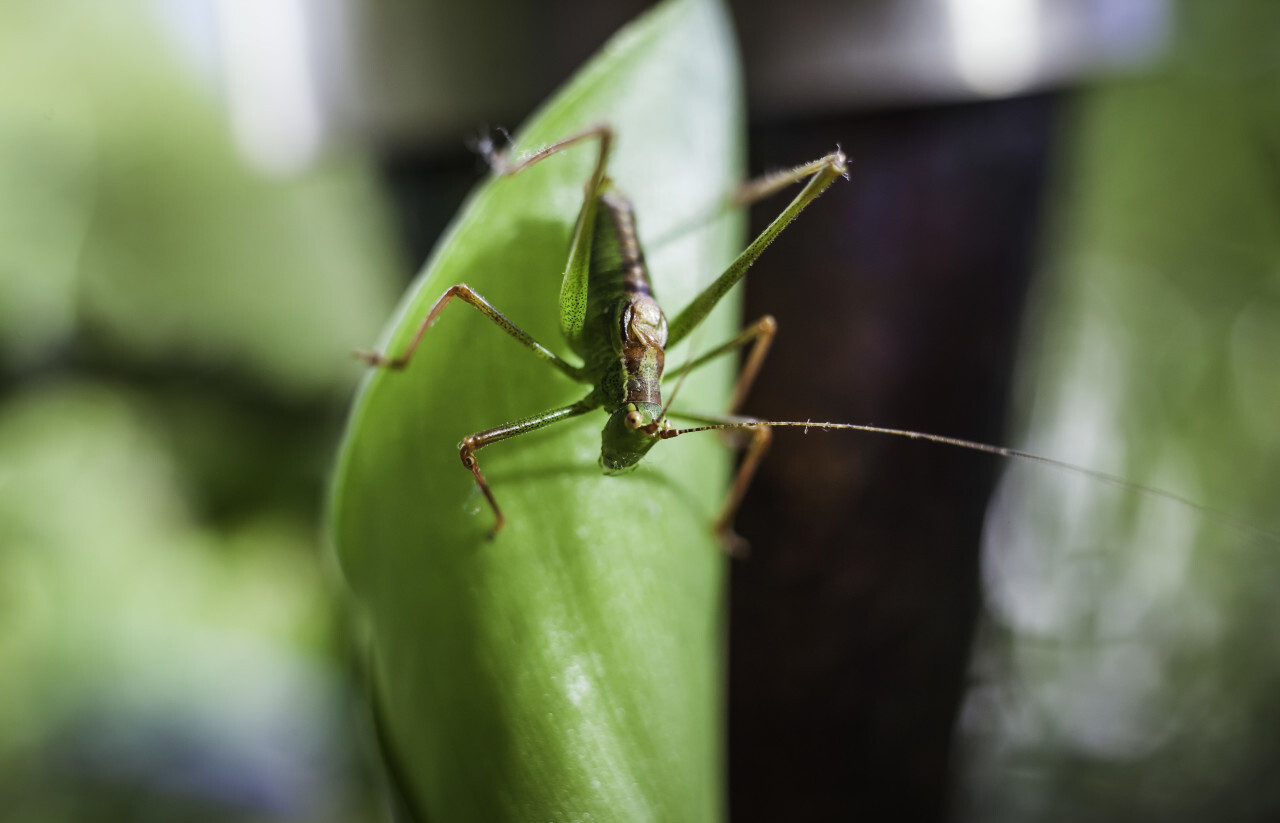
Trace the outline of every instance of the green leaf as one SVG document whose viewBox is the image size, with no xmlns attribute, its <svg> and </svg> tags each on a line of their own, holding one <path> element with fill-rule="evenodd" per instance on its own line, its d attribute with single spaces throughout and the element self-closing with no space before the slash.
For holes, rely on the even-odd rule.
<svg viewBox="0 0 1280 823">
<path fill-rule="evenodd" d="M 595 413 L 484 449 L 480 462 L 509 523 L 494 541 L 486 540 L 493 516 L 458 457 L 457 444 L 467 434 L 575 401 L 590 390 L 546 366 L 471 308 L 459 303 L 442 313 L 407 370 L 370 372 L 356 401 L 339 459 L 332 499 L 331 524 L 340 562 L 369 646 L 373 695 L 383 737 L 409 804 L 428 820 L 715 820 L 721 813 L 725 561 L 710 530 L 729 475 L 729 455 L 715 437 L 688 437 L 658 445 L 635 474 L 604 477 L 596 464 L 605 414 Z M 716 211 L 726 192 L 741 178 L 741 105 L 735 53 L 727 17 L 711 0 L 669 1 L 623 31 L 517 134 L 517 155 L 599 121 L 612 123 L 618 136 L 609 174 L 635 203 L 658 298 L 672 316 L 723 269 L 741 247 L 741 216 Z M 401 351 L 428 307 L 451 285 L 465 281 L 541 342 L 567 355 L 558 333 L 557 300 L 569 239 L 595 152 L 592 145 L 572 149 L 509 179 L 489 180 L 474 193 L 401 306 L 382 347 Z M 681 408 L 720 411 L 732 376 L 729 362 L 698 372 L 679 393 Z M 724 305 L 688 344 L 702 351 L 735 333 L 737 305 Z M 688 356 L 681 346 L 667 355 L 672 370 Z"/>
</svg>

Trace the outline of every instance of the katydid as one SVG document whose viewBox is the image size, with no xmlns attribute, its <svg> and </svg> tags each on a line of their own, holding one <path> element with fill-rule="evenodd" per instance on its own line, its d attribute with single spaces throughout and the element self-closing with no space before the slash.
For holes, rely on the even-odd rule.
<svg viewBox="0 0 1280 823">
<path fill-rule="evenodd" d="M 366 351 L 356 354 L 372 365 L 400 369 L 408 363 L 426 331 L 455 297 L 469 303 L 540 358 L 573 379 L 593 386 L 581 401 L 469 435 L 460 444 L 461 462 L 473 475 L 495 514 L 494 535 L 503 527 L 506 518 L 479 467 L 475 452 L 484 447 L 603 407 L 610 416 L 603 430 L 600 464 L 607 474 L 631 471 L 657 442 L 686 432 L 668 422 L 660 391 L 665 349 L 687 337 L 704 320 L 778 234 L 837 178 L 846 175 L 846 156 L 838 149 L 813 162 L 740 186 L 733 199 L 742 206 L 801 180 L 809 179 L 803 190 L 719 277 L 669 322 L 656 301 L 636 232 L 633 208 L 606 175 L 613 134 L 608 125 L 594 125 L 511 164 L 495 153 L 489 158 L 498 174 L 513 175 L 576 144 L 596 140 L 599 152 L 572 236 L 560 297 L 560 326 L 569 346 L 584 363 L 576 366 L 537 341 L 464 283 L 451 286 L 427 313 L 405 351 L 394 357 Z M 732 415 L 752 383 L 777 327 L 770 316 L 749 325 L 741 334 L 682 367 L 685 373 L 721 356 L 750 345 L 747 363 L 740 374 L 727 412 Z M 768 426 L 745 420 L 688 415 L 691 419 L 726 428 L 746 428 L 753 438 L 716 523 L 716 531 L 727 538 L 735 511 L 768 442 Z"/>
<path fill-rule="evenodd" d="M 459 446 L 462 465 L 471 472 L 495 515 L 490 537 L 502 530 L 506 518 L 480 468 L 476 453 L 482 448 L 601 408 L 610 415 L 602 433 L 600 465 L 607 475 L 633 471 L 656 442 L 695 432 L 736 429 L 746 431 L 751 440 L 713 527 L 728 549 L 741 546 L 731 530 L 735 514 L 770 441 L 772 427 L 859 431 L 911 438 L 1054 466 L 1139 493 L 1169 500 L 1223 520 L 1231 519 L 1181 496 L 1081 466 L 1011 448 L 914 431 L 859 424 L 763 420 L 735 415 L 757 374 L 778 327 L 768 314 L 747 326 L 740 334 L 683 365 L 680 377 L 716 358 L 750 347 L 724 415 L 707 415 L 670 410 L 661 395 L 665 350 L 689 336 L 791 221 L 840 177 L 847 177 L 847 158 L 839 148 L 814 161 L 743 184 L 732 195 L 733 206 L 745 206 L 802 180 L 809 181 L 797 196 L 715 281 L 669 322 L 656 300 L 638 238 L 632 205 L 606 175 L 614 133 L 609 125 L 598 123 L 513 162 L 487 146 L 481 146 L 495 172 L 508 177 L 576 145 L 596 140 L 597 158 L 572 235 L 559 301 L 561 331 L 582 365 L 562 358 L 511 321 L 485 298 L 462 282 L 451 287 L 431 306 L 405 350 L 397 356 L 361 351 L 355 354 L 373 366 L 400 370 L 408 364 L 427 330 L 455 297 L 469 303 L 535 355 L 569 377 L 593 387 L 582 400 L 465 436 Z M 669 413 L 702 425 L 677 429 L 668 418 Z M 1247 524 L 1235 523 L 1242 531 L 1260 532 Z"/>
</svg>

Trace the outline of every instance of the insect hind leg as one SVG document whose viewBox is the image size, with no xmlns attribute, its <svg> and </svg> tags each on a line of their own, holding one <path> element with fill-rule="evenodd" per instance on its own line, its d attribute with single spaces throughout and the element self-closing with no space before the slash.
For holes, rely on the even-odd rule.
<svg viewBox="0 0 1280 823">
<path fill-rule="evenodd" d="M 482 141 L 479 145 L 479 149 L 495 173 L 501 176 L 512 176 L 542 161 L 575 145 L 591 139 L 600 140 L 599 153 L 595 169 L 591 179 L 588 184 L 588 191 L 595 191 L 603 180 L 614 135 L 612 128 L 608 124 L 600 123 L 591 126 L 514 161 L 509 158 L 507 150 L 496 150 L 491 140 Z"/>
<path fill-rule="evenodd" d="M 780 174 L 764 178 L 740 187 L 739 199 L 745 204 L 770 194 L 786 186 L 807 178 L 806 186 L 757 238 L 738 256 L 720 276 L 669 322 L 668 345 L 673 346 L 683 339 L 707 317 L 728 291 L 742 279 L 751 265 L 798 214 L 837 179 L 847 174 L 846 156 L 838 149 L 828 155 Z"/>
<path fill-rule="evenodd" d="M 749 438 L 741 461 L 734 476 L 732 483 L 713 525 L 713 529 L 726 553 L 735 556 L 745 556 L 749 548 L 748 543 L 733 531 L 734 518 L 772 440 L 772 431 L 770 423 L 748 417 L 728 415 L 722 416 L 673 412 L 674 416 L 705 424 L 689 429 L 669 429 L 662 435 L 663 439 L 670 439 L 680 435 L 713 430 L 722 431 L 745 432 Z"/>
</svg>

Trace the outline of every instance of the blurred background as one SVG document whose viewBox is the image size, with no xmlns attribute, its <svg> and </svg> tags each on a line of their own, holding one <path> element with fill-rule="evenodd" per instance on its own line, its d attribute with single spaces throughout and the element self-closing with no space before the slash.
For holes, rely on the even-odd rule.
<svg viewBox="0 0 1280 823">
<path fill-rule="evenodd" d="M 776 314 L 782 333 L 747 410 L 765 416 L 889 425 L 1013 445 L 1180 493 L 1212 514 L 1065 474 L 928 445 L 835 434 L 781 434 L 739 523 L 755 554 L 733 566 L 730 654 L 730 804 L 733 820 L 1266 820 L 1280 814 L 1280 647 L 1274 636 L 1280 541 L 1235 523 L 1280 533 L 1280 5 L 1268 0 L 873 0 L 780 4 L 735 2 L 750 97 L 752 173 L 809 160 L 842 143 L 854 170 L 779 240 L 749 277 L 748 315 Z M 514 126 L 645 3 L 176 0 L 48 3 L 0 0 L 0 804 L 7 820 L 370 820 L 382 815 L 363 727 L 359 680 L 320 526 L 326 471 L 359 370 L 348 354 L 370 342 L 481 169 L 465 141 L 487 126 Z"/>
</svg>

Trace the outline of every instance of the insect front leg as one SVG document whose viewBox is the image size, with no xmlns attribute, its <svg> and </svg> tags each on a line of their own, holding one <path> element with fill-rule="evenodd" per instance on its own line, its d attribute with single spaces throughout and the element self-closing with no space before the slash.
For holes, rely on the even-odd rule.
<svg viewBox="0 0 1280 823">
<path fill-rule="evenodd" d="M 467 436 L 458 446 L 462 465 L 470 471 L 494 512 L 495 522 L 489 536 L 493 538 L 505 525 L 506 519 L 480 469 L 475 453 L 485 446 L 521 435 L 590 411 L 599 406 L 588 398 L 572 405 L 548 411 Z"/>
<path fill-rule="evenodd" d="M 478 309 L 488 318 L 536 355 L 575 380 L 583 381 L 582 369 L 561 358 L 512 322 L 485 299 L 465 284 L 458 284 L 451 287 L 438 299 L 421 322 L 405 351 L 393 358 L 377 352 L 358 351 L 353 354 L 373 366 L 400 370 L 406 366 L 417 349 L 427 329 L 432 325 L 443 310 L 454 298 L 458 298 Z"/>
</svg>

